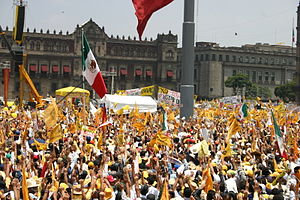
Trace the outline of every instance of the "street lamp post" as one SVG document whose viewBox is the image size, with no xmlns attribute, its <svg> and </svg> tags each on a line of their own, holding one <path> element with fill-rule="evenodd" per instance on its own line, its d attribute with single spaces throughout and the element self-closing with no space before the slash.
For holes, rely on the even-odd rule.
<svg viewBox="0 0 300 200">
<path fill-rule="evenodd" d="M 114 77 L 118 75 L 117 74 L 115 71 L 109 72 L 111 71 L 103 71 L 101 72 L 104 77 L 112 77 L 111 82 L 111 94 L 115 93 L 114 92 Z"/>
<path fill-rule="evenodd" d="M 194 45 L 194 36 L 195 32 L 194 13 L 194 0 L 185 0 L 184 5 L 184 20 L 183 25 L 182 48 L 182 75 L 181 79 L 182 79 L 180 90 L 181 93 L 180 96 L 181 101 L 180 114 L 181 117 L 185 117 L 187 119 L 193 116 L 194 102 Z"/>
</svg>

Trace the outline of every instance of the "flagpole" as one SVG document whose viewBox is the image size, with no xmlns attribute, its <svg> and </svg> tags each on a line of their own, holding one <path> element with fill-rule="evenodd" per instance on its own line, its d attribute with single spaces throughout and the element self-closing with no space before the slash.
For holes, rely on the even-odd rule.
<svg viewBox="0 0 300 200">
<path fill-rule="evenodd" d="M 294 49 L 295 35 L 294 34 L 294 19 L 293 17 L 292 26 L 292 55 L 294 55 L 294 51 L 293 53 Z"/>
<path fill-rule="evenodd" d="M 83 47 L 84 49 L 83 41 L 84 37 L 83 33 L 84 35 L 84 31 L 82 27 L 81 30 L 81 35 L 82 41 L 81 39 L 82 44 L 81 42 L 82 49 Z M 82 73 L 82 75 L 82 88 L 85 89 L 84 82 L 84 77 Z M 82 60 L 82 72 L 84 71 L 84 62 L 86 61 Z M 83 60 L 83 55 L 82 58 Z M 83 49 L 82 50 L 83 53 Z"/>
<path fill-rule="evenodd" d="M 295 89 L 296 97 L 297 104 L 300 105 L 300 1 L 297 10 L 297 26 L 296 30 L 297 30 L 296 49 L 296 81 L 296 85 Z"/>
<path fill-rule="evenodd" d="M 184 20 L 183 25 L 182 48 L 182 79 L 180 89 L 180 99 L 181 103 L 180 110 L 180 116 L 187 119 L 193 116 L 194 102 L 194 39 L 195 33 L 194 12 L 194 8 L 195 0 L 185 0 L 184 5 Z"/>
</svg>

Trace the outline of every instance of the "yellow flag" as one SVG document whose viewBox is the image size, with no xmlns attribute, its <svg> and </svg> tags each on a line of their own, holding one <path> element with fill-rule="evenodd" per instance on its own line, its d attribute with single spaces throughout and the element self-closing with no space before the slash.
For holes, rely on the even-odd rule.
<svg viewBox="0 0 300 200">
<path fill-rule="evenodd" d="M 226 157 L 231 157 L 233 153 L 233 149 L 232 151 L 231 146 L 233 146 L 233 145 L 229 143 L 230 144 L 227 144 L 226 148 L 224 150 L 224 154 L 221 156 Z"/>
<path fill-rule="evenodd" d="M 163 185 L 162 192 L 161 190 L 161 195 L 159 199 L 162 200 L 170 200 L 169 191 L 168 190 L 168 186 L 167 179 L 165 179 Z"/>
<path fill-rule="evenodd" d="M 129 110 L 130 108 L 130 106 L 128 105 L 126 105 L 122 108 L 125 110 Z"/>
<path fill-rule="evenodd" d="M 125 141 L 124 134 L 121 134 L 117 135 L 116 139 L 116 143 L 121 146 L 125 144 Z"/>
<path fill-rule="evenodd" d="M 47 143 L 43 144 L 45 143 L 41 143 L 34 139 L 34 141 L 33 145 L 35 145 L 36 146 L 38 150 L 47 150 Z"/>
<path fill-rule="evenodd" d="M 168 117 L 168 120 L 171 122 L 175 121 L 175 116 L 174 111 L 171 111 Z"/>
<path fill-rule="evenodd" d="M 53 163 L 52 165 L 52 180 L 54 184 L 55 185 L 53 185 L 56 191 L 57 191 L 59 187 L 59 183 L 56 179 L 55 170 Z"/>
<path fill-rule="evenodd" d="M 97 145 L 97 147 L 100 151 L 102 149 L 103 141 L 103 135 L 102 131 L 100 131 Z"/>
<path fill-rule="evenodd" d="M 51 100 L 52 101 L 50 105 L 45 109 L 43 114 L 44 116 L 45 123 L 47 128 L 48 129 L 55 126 L 56 123 L 58 118 L 58 108 L 54 99 L 52 97 Z"/>
<path fill-rule="evenodd" d="M 124 111 L 124 109 L 122 108 L 118 110 L 117 113 L 119 115 L 123 115 Z"/>
<path fill-rule="evenodd" d="M 239 123 L 236 118 L 234 118 L 229 128 L 228 133 L 226 140 L 227 143 L 231 137 L 239 131 L 241 130 L 240 124 Z"/>
<path fill-rule="evenodd" d="M 138 132 L 144 131 L 145 129 L 145 125 L 143 123 L 139 122 L 138 123 L 134 123 L 133 126 L 134 127 L 138 130 Z"/>
<path fill-rule="evenodd" d="M 49 142 L 50 143 L 56 142 L 57 140 L 61 139 L 63 135 L 62 133 L 61 126 L 58 124 L 56 124 L 56 125 L 52 130 L 51 132 L 48 132 L 48 136 Z"/>
<path fill-rule="evenodd" d="M 154 137 L 149 143 L 149 146 L 154 147 L 156 145 L 169 146 L 167 147 L 171 148 L 173 147 L 172 143 L 172 139 L 171 138 L 167 136 L 162 134 L 163 133 L 157 133 Z"/>
<path fill-rule="evenodd" d="M 25 172 L 25 169 L 23 165 L 22 170 L 22 190 L 23 200 L 29 200 L 29 194 L 26 180 L 27 180 Z"/>
<path fill-rule="evenodd" d="M 150 115 L 150 112 L 147 112 L 145 118 L 143 125 L 144 123 L 144 126 L 147 125 Z"/>
<path fill-rule="evenodd" d="M 213 189 L 213 183 L 212 176 L 211 176 L 209 164 L 208 164 L 207 168 L 203 171 L 202 176 L 202 180 L 206 180 L 204 190 L 207 194 L 208 191 Z"/>
</svg>

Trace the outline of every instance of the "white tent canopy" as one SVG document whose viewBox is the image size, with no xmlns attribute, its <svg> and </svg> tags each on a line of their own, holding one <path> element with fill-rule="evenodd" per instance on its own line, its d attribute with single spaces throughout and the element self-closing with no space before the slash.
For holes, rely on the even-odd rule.
<svg viewBox="0 0 300 200">
<path fill-rule="evenodd" d="M 105 103 L 106 107 L 106 108 L 111 109 L 115 112 L 119 110 L 125 106 L 129 106 L 129 110 L 124 110 L 124 113 L 129 113 L 136 105 L 139 109 L 139 112 L 156 112 L 157 110 L 157 104 L 155 100 L 152 97 L 148 96 L 128 96 L 114 95 L 110 95 L 106 94 L 103 98 L 102 101 Z"/>
</svg>

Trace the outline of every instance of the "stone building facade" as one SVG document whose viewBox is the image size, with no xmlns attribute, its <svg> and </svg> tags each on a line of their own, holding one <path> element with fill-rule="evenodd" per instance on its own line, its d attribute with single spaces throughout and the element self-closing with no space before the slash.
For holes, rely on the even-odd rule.
<svg viewBox="0 0 300 200">
<path fill-rule="evenodd" d="M 166 34 L 158 34 L 156 39 L 139 41 L 135 38 L 114 36 L 107 36 L 104 27 L 100 27 L 91 19 L 81 27 L 78 24 L 73 33 L 54 32 L 39 30 L 25 30 L 24 51 L 27 55 L 25 61 L 28 73 L 42 96 L 53 95 L 56 89 L 69 86 L 82 86 L 81 33 L 83 28 L 101 71 L 113 72 L 117 75 L 113 78 L 109 76 L 104 77 L 108 90 L 112 90 L 112 78 L 114 91 L 141 87 L 156 84 L 172 90 L 179 91 L 181 70 L 181 50 L 178 46 L 178 37 L 170 32 Z M 225 87 L 224 81 L 230 76 L 239 73 L 246 73 L 254 83 L 274 89 L 276 85 L 282 84 L 292 80 L 295 73 L 295 55 L 292 51 L 292 47 L 287 46 L 262 44 L 250 45 L 245 45 L 241 47 L 220 47 L 217 43 L 197 42 L 195 48 L 195 93 L 201 97 L 208 97 L 212 98 L 232 95 L 231 89 Z M 19 77 L 18 70 L 12 67 L 10 81 L 9 98 L 15 98 L 19 93 Z M 13 61 L 2 38 L 0 38 L 0 62 L 11 61 L 11 66 L 14 66 Z M 10 41 L 12 32 L 7 29 L 6 33 Z M 85 86 L 88 90 L 93 91 L 85 80 Z M 3 84 L 0 84 L 0 92 L 3 91 Z M 0 69 L 0 77 L 2 72 Z"/>
<path fill-rule="evenodd" d="M 241 73 L 248 75 L 250 81 L 259 86 L 269 88 L 274 98 L 274 90 L 276 86 L 292 81 L 296 75 L 296 68 L 295 49 L 289 46 L 263 44 L 259 43 L 252 45 L 244 45 L 240 47 L 220 47 L 217 43 L 197 42 L 195 48 L 195 71 L 194 75 L 195 81 L 195 93 L 203 97 L 213 98 L 232 95 L 232 89 L 225 87 L 225 82 L 228 77 Z"/>
<path fill-rule="evenodd" d="M 172 90 L 176 90 L 177 81 L 176 77 L 177 63 L 177 36 L 170 32 L 167 34 L 159 34 L 155 40 L 148 40 L 140 41 L 135 38 L 114 36 L 108 36 L 105 32 L 104 27 L 100 27 L 91 19 L 81 27 L 78 25 L 73 33 L 52 32 L 40 30 L 40 32 L 34 29 L 31 33 L 28 28 L 24 34 L 25 38 L 24 45 L 24 50 L 27 56 L 25 61 L 27 71 L 41 96 L 54 95 L 56 89 L 69 86 L 82 86 L 82 70 L 81 49 L 82 29 L 84 31 L 101 71 L 111 72 L 115 72 L 114 83 L 114 90 L 142 87 L 155 84 L 162 85 Z M 11 71 L 9 91 L 9 98 L 13 98 L 19 95 L 19 75 L 18 70 L 12 67 Z M 12 61 L 10 66 L 15 66 L 3 39 L 1 37 L 0 42 L 0 62 Z M 111 91 L 112 76 L 104 77 L 108 90 Z M 12 42 L 11 36 L 13 32 L 6 29 L 7 38 Z M 85 80 L 85 88 L 93 92 Z M 0 91 L 3 91 L 3 84 L 0 84 Z M 3 75 L 1 70 L 0 75 Z"/>
</svg>

